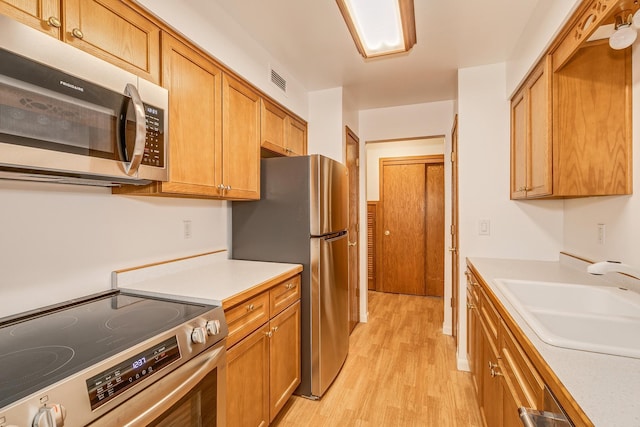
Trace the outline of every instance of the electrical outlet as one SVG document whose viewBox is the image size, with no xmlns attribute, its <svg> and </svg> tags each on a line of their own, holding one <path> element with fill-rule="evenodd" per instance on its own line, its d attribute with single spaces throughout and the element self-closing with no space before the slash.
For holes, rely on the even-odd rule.
<svg viewBox="0 0 640 427">
<path fill-rule="evenodd" d="M 597 243 L 601 245 L 605 245 L 606 233 L 606 226 L 604 223 L 601 223 L 597 224 Z"/>
<path fill-rule="evenodd" d="M 183 220 L 183 235 L 184 239 L 191 239 L 192 235 L 192 221 L 190 220 Z"/>
</svg>

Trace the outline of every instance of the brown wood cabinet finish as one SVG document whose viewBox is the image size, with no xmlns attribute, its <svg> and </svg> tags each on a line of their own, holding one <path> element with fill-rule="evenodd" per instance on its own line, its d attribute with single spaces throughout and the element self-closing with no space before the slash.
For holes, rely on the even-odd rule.
<svg viewBox="0 0 640 427">
<path fill-rule="evenodd" d="M 300 275 L 295 275 L 245 300 L 225 308 L 225 314 L 229 328 L 227 359 L 228 363 L 227 378 L 227 395 L 234 398 L 227 398 L 227 425 L 246 426 L 269 425 L 286 403 L 300 383 L 301 376 L 300 357 Z"/>
<path fill-rule="evenodd" d="M 153 82 L 160 82 L 160 28 L 152 21 L 128 6 L 126 2 L 115 0 L 32 0 L 1 0 L 0 5 L 0 12 L 87 52 Z"/>
<path fill-rule="evenodd" d="M 270 330 L 268 323 L 264 325 L 236 345 L 227 349 L 227 404 L 226 413 L 228 426 L 247 427 L 265 426 L 269 425 L 269 339 L 268 334 Z"/>
<path fill-rule="evenodd" d="M 0 13 L 8 16 L 16 20 L 50 35 L 56 38 L 60 38 L 61 28 L 62 24 L 61 17 L 61 4 L 60 0 L 0 0 Z"/>
<path fill-rule="evenodd" d="M 632 194 L 632 186 L 631 49 L 619 51 L 611 49 L 607 43 L 599 42 L 580 49 L 566 65 L 553 75 L 553 132 L 554 194 L 562 197 Z"/>
<path fill-rule="evenodd" d="M 532 72 L 523 86 L 512 99 L 511 130 L 512 147 L 511 152 L 511 195 L 512 199 L 543 196 L 552 194 L 552 146 L 551 123 L 551 99 L 550 58 L 546 55 Z"/>
<path fill-rule="evenodd" d="M 261 104 L 261 147 L 279 156 L 292 156 L 305 155 L 307 151 L 307 127 L 305 123 L 293 117 L 284 110 L 272 102 L 263 98 Z"/>
<path fill-rule="evenodd" d="M 223 161 L 222 172 L 222 184 L 225 198 L 232 199 L 260 199 L 260 96 L 247 84 L 225 73 L 222 80 L 223 103 L 222 108 L 222 157 Z"/>
<path fill-rule="evenodd" d="M 298 300 L 275 317 L 269 322 L 272 334 L 270 338 L 269 353 L 270 377 L 269 375 L 270 389 L 269 399 L 270 405 L 270 422 L 273 420 L 286 403 L 300 383 L 301 377 L 300 331 L 301 326 L 300 317 L 300 301 Z"/>
</svg>

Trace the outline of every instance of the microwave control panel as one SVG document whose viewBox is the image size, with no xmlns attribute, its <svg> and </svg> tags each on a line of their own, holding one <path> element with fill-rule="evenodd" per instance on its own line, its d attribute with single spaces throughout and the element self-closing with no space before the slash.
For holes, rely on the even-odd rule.
<svg viewBox="0 0 640 427">
<path fill-rule="evenodd" d="M 164 111 L 148 104 L 144 104 L 145 110 L 146 140 L 144 154 L 142 164 L 157 167 L 165 167 L 165 145 L 164 122 Z"/>
</svg>

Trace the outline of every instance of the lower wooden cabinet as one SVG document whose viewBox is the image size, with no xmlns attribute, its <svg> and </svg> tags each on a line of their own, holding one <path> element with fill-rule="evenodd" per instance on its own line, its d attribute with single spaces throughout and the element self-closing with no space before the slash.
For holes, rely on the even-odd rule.
<svg viewBox="0 0 640 427">
<path fill-rule="evenodd" d="M 237 427 L 268 426 L 291 396 L 300 383 L 300 281 L 298 275 L 266 291 L 227 310 L 230 334 L 228 339 L 231 344 L 227 351 L 227 425 Z M 255 319 L 264 317 L 265 309 L 268 321 L 255 326 Z M 285 307 L 279 301 L 290 301 L 289 305 Z"/>
<path fill-rule="evenodd" d="M 524 407 L 542 410 L 543 404 L 544 382 L 522 348 L 513 336 L 482 288 L 481 283 L 472 272 L 467 271 L 467 354 L 484 425 L 488 427 L 522 427 L 518 414 L 518 407 Z"/>
</svg>

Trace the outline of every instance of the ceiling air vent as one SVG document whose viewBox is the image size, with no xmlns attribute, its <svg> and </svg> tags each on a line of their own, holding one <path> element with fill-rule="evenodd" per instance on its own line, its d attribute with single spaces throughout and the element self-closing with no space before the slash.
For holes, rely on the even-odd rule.
<svg viewBox="0 0 640 427">
<path fill-rule="evenodd" d="M 277 87 L 285 93 L 287 92 L 287 82 L 285 78 L 280 74 L 272 68 L 270 66 L 270 81 Z"/>
</svg>

